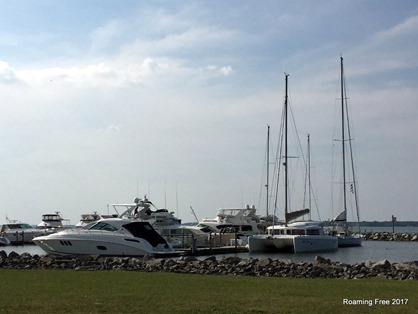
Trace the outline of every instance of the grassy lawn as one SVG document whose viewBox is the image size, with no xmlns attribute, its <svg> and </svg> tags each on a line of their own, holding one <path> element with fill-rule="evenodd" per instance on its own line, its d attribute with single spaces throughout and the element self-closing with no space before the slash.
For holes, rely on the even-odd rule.
<svg viewBox="0 0 418 314">
<path fill-rule="evenodd" d="M 152 273 L 117 271 L 32 270 L 18 270 L 0 269 L 1 286 L 0 313 L 217 313 L 399 313 L 418 313 L 418 281 L 312 279 L 265 278 L 193 275 L 168 273 Z M 343 305 L 343 299 L 355 300 L 374 299 L 388 300 L 397 299 L 408 299 L 408 305 Z"/>
</svg>

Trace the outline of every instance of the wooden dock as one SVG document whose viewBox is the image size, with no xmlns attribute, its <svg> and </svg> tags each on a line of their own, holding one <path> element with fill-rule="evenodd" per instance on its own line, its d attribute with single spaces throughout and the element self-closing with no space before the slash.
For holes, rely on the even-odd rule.
<svg viewBox="0 0 418 314">
<path fill-rule="evenodd" d="M 248 248 L 247 247 L 239 246 L 224 246 L 220 247 L 201 247 L 185 249 L 180 249 L 181 255 L 186 256 L 199 256 L 225 254 L 232 254 L 237 253 L 248 252 Z"/>
</svg>

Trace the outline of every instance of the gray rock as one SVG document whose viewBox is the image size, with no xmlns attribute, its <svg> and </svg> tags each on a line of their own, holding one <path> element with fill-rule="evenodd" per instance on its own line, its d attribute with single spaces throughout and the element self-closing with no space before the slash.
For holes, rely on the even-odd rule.
<svg viewBox="0 0 418 314">
<path fill-rule="evenodd" d="M 377 262 L 373 264 L 372 269 L 390 269 L 391 267 L 391 265 L 389 261 L 387 260 L 383 260 L 378 262 Z"/>
<path fill-rule="evenodd" d="M 264 268 L 268 266 L 272 263 L 272 259 L 270 258 L 263 258 L 258 261 L 258 265 L 260 268 Z"/>
<path fill-rule="evenodd" d="M 330 259 L 326 259 L 320 256 L 315 256 L 314 261 L 317 264 L 329 264 L 327 265 L 331 264 L 331 260 Z"/>
</svg>

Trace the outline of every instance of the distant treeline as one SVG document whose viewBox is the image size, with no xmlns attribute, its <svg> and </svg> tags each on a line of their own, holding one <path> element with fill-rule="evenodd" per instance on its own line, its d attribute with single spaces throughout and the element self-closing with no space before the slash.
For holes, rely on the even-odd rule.
<svg viewBox="0 0 418 314">
<path fill-rule="evenodd" d="M 366 227 L 364 226 L 371 227 L 369 226 L 376 227 L 392 227 L 393 224 L 392 221 L 363 221 L 359 223 L 355 222 L 347 222 L 348 227 L 349 226 L 356 226 L 360 225 L 360 227 Z M 395 221 L 395 226 L 402 227 L 418 227 L 418 221 Z M 323 223 L 325 224 L 323 225 L 331 225 L 331 222 L 327 221 Z"/>
</svg>

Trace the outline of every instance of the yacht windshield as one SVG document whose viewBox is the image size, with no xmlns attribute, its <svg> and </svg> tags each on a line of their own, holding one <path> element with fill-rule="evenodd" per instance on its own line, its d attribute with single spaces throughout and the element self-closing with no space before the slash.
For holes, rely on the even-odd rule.
<svg viewBox="0 0 418 314">
<path fill-rule="evenodd" d="M 88 229 L 91 230 L 98 230 L 111 231 L 115 231 L 119 230 L 118 228 L 106 222 L 99 222 L 95 224 Z"/>
<path fill-rule="evenodd" d="M 159 244 L 166 244 L 166 241 L 162 238 L 160 234 L 155 231 L 148 222 L 133 222 L 123 225 L 123 227 L 129 231 L 133 236 L 138 238 L 142 238 L 146 240 L 154 247 L 155 247 Z"/>
</svg>

